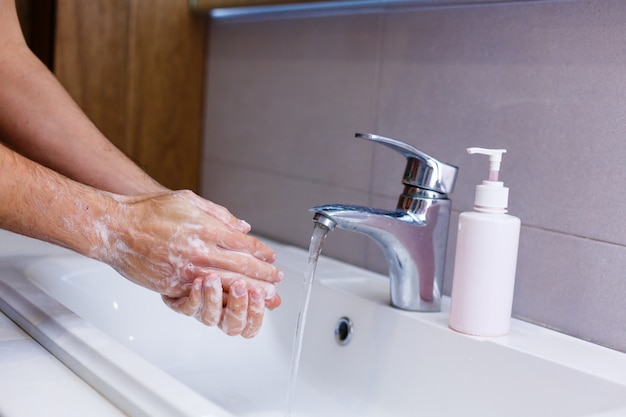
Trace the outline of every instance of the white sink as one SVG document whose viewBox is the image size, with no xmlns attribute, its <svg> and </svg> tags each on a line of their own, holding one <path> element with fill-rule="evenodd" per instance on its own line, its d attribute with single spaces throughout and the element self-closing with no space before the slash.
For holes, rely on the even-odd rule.
<svg viewBox="0 0 626 417">
<path fill-rule="evenodd" d="M 447 328 L 447 299 L 442 313 L 408 313 L 388 307 L 388 281 L 384 277 L 322 257 L 313 290 L 293 410 L 293 416 L 535 416 L 626 416 L 626 355 L 514 319 L 510 336 L 484 339 L 459 334 Z M 280 287 L 283 306 L 267 314 L 262 332 L 254 339 L 232 338 L 167 309 L 157 295 L 131 284 L 106 266 L 68 252 L 50 251 L 43 246 L 26 257 L 0 251 L 0 281 L 3 309 L 45 345 L 130 415 L 158 415 L 141 401 L 168 403 L 179 415 L 250 416 L 283 416 L 294 330 L 307 255 L 304 250 L 269 242 L 278 252 L 278 263 L 287 277 Z M 343 316 L 353 321 L 352 339 L 342 347 L 335 338 L 335 326 Z M 2 249 L 25 239 L 2 231 L 0 239 Z M 88 321 L 117 341 L 111 339 L 84 322 Z M 50 296 L 66 306 L 61 308 Z M 175 415 L 166 410 L 161 415 Z"/>
</svg>

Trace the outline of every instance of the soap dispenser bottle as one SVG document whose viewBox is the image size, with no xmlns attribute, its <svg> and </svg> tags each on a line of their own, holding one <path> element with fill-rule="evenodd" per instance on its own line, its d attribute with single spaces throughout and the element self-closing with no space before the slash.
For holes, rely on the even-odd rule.
<svg viewBox="0 0 626 417">
<path fill-rule="evenodd" d="M 468 153 L 488 155 L 490 167 L 489 178 L 476 187 L 474 211 L 461 213 L 459 219 L 449 324 L 452 329 L 464 333 L 477 336 L 499 336 L 509 333 L 513 297 L 520 228 L 521 223 L 519 218 L 507 214 L 508 198 L 508 188 L 498 179 L 502 157 L 506 149 L 467 148 Z"/>
</svg>

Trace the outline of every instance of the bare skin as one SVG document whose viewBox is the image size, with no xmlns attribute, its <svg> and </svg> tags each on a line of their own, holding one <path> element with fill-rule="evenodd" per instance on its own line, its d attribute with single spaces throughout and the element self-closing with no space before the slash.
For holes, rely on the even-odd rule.
<svg viewBox="0 0 626 417">
<path fill-rule="evenodd" d="M 0 0 L 0 143 L 0 187 L 0 227 L 32 237 L 60 245 L 109 264 L 130 281 L 162 294 L 165 303 L 173 310 L 195 317 L 208 326 L 219 326 L 226 334 L 252 337 L 259 332 L 265 308 L 276 308 L 281 302 L 274 285 L 282 280 L 282 272 L 273 265 L 275 254 L 269 247 L 248 234 L 250 226 L 234 216 L 225 208 L 204 199 L 189 191 L 171 191 L 157 183 L 110 143 L 86 117 L 50 72 L 29 52 L 20 30 L 13 0 Z"/>
</svg>

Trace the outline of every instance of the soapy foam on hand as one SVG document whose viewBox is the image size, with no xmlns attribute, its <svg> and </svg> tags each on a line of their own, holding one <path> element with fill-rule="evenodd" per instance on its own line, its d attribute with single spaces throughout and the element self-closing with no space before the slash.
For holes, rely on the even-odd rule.
<svg viewBox="0 0 626 417">
<path fill-rule="evenodd" d="M 140 285 L 147 286 L 159 292 L 163 293 L 168 289 L 188 287 L 193 279 L 217 272 L 230 275 L 228 271 L 223 271 L 218 268 L 211 267 L 209 263 L 199 266 L 190 261 L 188 254 L 182 254 L 176 250 L 178 241 L 185 240 L 187 248 L 192 248 L 194 252 L 193 259 L 209 259 L 214 248 L 203 241 L 199 233 L 204 227 L 200 224 L 194 223 L 192 217 L 192 222 L 185 222 L 177 225 L 170 235 L 168 243 L 161 256 L 151 256 L 151 262 L 145 262 L 146 255 L 130 247 L 117 233 L 112 230 L 113 219 L 108 216 L 103 216 L 92 224 L 98 237 L 98 243 L 90 251 L 89 256 L 107 262 L 123 275 Z M 272 299 L 276 294 L 276 289 L 273 284 L 263 281 L 256 281 L 252 283 L 249 279 L 245 279 L 252 285 L 262 288 L 266 295 L 266 299 Z M 126 273 L 129 269 L 137 271 L 142 276 L 147 277 L 160 276 L 160 282 L 139 282 L 131 276 Z M 243 252 L 237 254 L 240 256 L 260 256 L 260 251 L 253 255 Z M 252 275 L 253 270 L 243 269 L 243 274 Z M 159 263 L 159 259 L 167 259 Z M 159 248 L 151 247 L 153 251 Z M 69 218 L 65 222 L 72 222 Z M 229 249 L 220 249 L 226 251 Z"/>
<path fill-rule="evenodd" d="M 223 300 L 222 289 L 220 279 L 217 277 L 207 277 L 204 282 L 205 289 L 210 290 L 208 300 L 206 299 L 207 295 L 207 291 L 204 292 L 205 305 L 207 304 L 221 307 Z M 203 313 L 202 321 L 209 325 L 216 325 L 219 323 L 222 313 L 222 308 L 208 309 L 208 316 L 205 309 Z"/>
</svg>

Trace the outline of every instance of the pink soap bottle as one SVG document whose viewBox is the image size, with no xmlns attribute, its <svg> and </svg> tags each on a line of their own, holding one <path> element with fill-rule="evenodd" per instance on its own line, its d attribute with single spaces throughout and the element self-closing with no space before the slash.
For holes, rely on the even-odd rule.
<svg viewBox="0 0 626 417">
<path fill-rule="evenodd" d="M 453 330 L 476 336 L 500 336 L 509 332 L 512 307 L 520 229 L 521 223 L 519 218 L 507 214 L 508 200 L 508 189 L 498 178 L 502 157 L 506 150 L 502 149 L 468 148 L 468 153 L 488 155 L 490 165 L 489 178 L 476 187 L 474 211 L 461 213 L 459 218 L 450 312 L 449 325 Z"/>
</svg>

